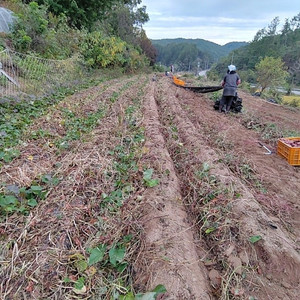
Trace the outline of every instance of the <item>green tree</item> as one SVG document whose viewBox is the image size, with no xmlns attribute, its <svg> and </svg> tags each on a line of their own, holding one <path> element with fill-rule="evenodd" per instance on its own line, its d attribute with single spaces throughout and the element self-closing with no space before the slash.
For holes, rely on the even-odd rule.
<svg viewBox="0 0 300 300">
<path fill-rule="evenodd" d="M 157 55 L 157 52 L 155 48 L 152 43 L 146 35 L 145 31 L 143 30 L 141 30 L 141 32 L 139 36 L 139 44 L 143 52 L 148 58 L 150 61 L 150 65 L 152 66 L 155 64 Z"/>
<path fill-rule="evenodd" d="M 182 70 L 186 70 L 191 71 L 193 64 L 197 62 L 196 61 L 198 56 L 198 52 L 199 52 L 196 45 L 190 44 L 182 44 L 182 48 L 178 57 L 176 63 L 179 64 Z"/>
<path fill-rule="evenodd" d="M 91 29 L 94 24 L 97 20 L 102 19 L 105 15 L 112 7 L 116 3 L 123 0 L 95 0 L 91 1 L 87 0 L 35 0 L 40 4 L 46 5 L 50 11 L 56 15 L 65 14 L 67 17 L 70 25 L 74 26 L 79 29 L 83 27 Z M 23 2 L 27 3 L 31 2 L 31 0 L 24 0 Z"/>
<path fill-rule="evenodd" d="M 266 36 L 266 29 L 264 28 L 259 30 L 258 31 L 254 37 L 253 42 L 256 42 L 260 40 L 264 37 Z"/>
<path fill-rule="evenodd" d="M 33 48 L 37 49 L 43 47 L 44 41 L 44 37 L 47 31 L 48 25 L 47 14 L 45 6 L 39 6 L 36 2 L 32 2 L 28 5 L 22 5 L 23 13 L 18 14 L 17 17 L 18 17 L 13 27 L 12 34 L 14 47 L 19 51 L 26 51 Z"/>
<path fill-rule="evenodd" d="M 288 18 L 287 19 L 286 17 L 285 22 L 282 28 L 281 33 L 281 38 L 280 36 L 282 43 L 283 41 L 284 46 L 287 46 L 288 42 L 288 38 L 291 32 L 292 32 L 291 25 L 291 24 Z"/>
<path fill-rule="evenodd" d="M 46 5 L 51 12 L 58 16 L 62 14 L 66 15 L 68 19 L 69 25 L 73 26 L 79 29 L 86 28 L 92 30 L 96 22 L 106 19 L 109 14 L 116 11 L 121 7 L 126 7 L 130 9 L 130 12 L 135 14 L 134 18 L 134 22 L 136 25 L 140 22 L 144 23 L 144 22 L 149 20 L 148 16 L 145 12 L 145 6 L 137 8 L 137 7 L 143 0 L 95 0 L 91 1 L 87 0 L 35 0 L 40 4 Z M 23 2 L 27 3 L 31 2 L 31 0 L 23 0 Z"/>
<path fill-rule="evenodd" d="M 14 49 L 20 52 L 35 52 L 46 58 L 66 58 L 71 56 L 75 53 L 79 51 L 79 47 L 86 32 L 68 27 L 66 16 L 62 15 L 56 16 L 48 12 L 46 5 L 40 5 L 36 2 L 33 1 L 28 4 L 24 4 L 19 1 L 16 5 L 17 17 L 12 28 L 12 32 L 9 36 Z"/>
<path fill-rule="evenodd" d="M 275 17 L 268 26 L 267 33 L 268 35 L 273 36 L 276 34 L 278 26 L 280 22 L 279 17 Z"/>
<path fill-rule="evenodd" d="M 293 30 L 298 29 L 300 29 L 300 13 L 297 14 L 297 15 L 292 18 L 291 22 L 291 26 Z"/>
<path fill-rule="evenodd" d="M 273 19 L 271 23 L 267 27 L 262 29 L 257 32 L 252 42 L 245 46 L 234 51 L 234 63 L 238 68 L 239 71 L 245 71 L 244 75 L 248 73 L 250 76 L 245 76 L 246 80 L 253 80 L 255 76 L 250 72 L 255 70 L 255 66 L 259 63 L 262 58 L 266 57 L 281 58 L 291 75 L 288 79 L 291 83 L 296 85 L 300 84 L 299 60 L 300 54 L 300 13 L 297 15 L 290 19 L 285 19 L 282 28 L 278 29 L 278 18 Z M 212 67 L 221 75 L 222 75 L 226 66 L 231 62 L 232 54 L 228 55 L 230 56 L 221 59 Z"/>
<path fill-rule="evenodd" d="M 288 72 L 286 70 L 284 63 L 281 58 L 265 57 L 258 63 L 255 67 L 257 74 L 257 80 L 259 83 L 261 87 L 261 91 L 263 92 L 266 88 L 276 88 L 285 84 L 286 80 L 288 76 Z"/>
<path fill-rule="evenodd" d="M 166 66 L 175 65 L 175 69 L 178 71 L 196 71 L 198 67 L 198 62 L 202 66 L 207 68 L 211 59 L 210 55 L 199 50 L 197 46 L 198 45 L 188 42 L 174 43 L 166 43 L 165 45 L 156 43 L 154 44 L 157 51 L 157 60 L 161 63 Z"/>
<path fill-rule="evenodd" d="M 119 38 L 115 37 L 105 37 L 99 32 L 94 31 L 88 34 L 84 42 L 81 47 L 81 52 L 87 62 L 91 67 L 100 68 L 104 68 L 110 66 L 121 66 L 125 63 L 126 59 L 124 55 L 126 48 L 126 43 Z"/>
<path fill-rule="evenodd" d="M 142 29 L 142 25 L 148 21 L 149 17 L 146 11 L 146 6 L 137 7 L 141 2 L 141 0 L 133 0 L 131 1 L 122 1 L 114 6 L 114 7 L 111 11 L 107 13 L 105 20 L 103 20 L 101 24 L 101 28 L 105 28 L 105 31 L 110 35 L 115 35 L 119 37 L 125 41 L 134 45 L 138 45 L 138 38 Z"/>
</svg>

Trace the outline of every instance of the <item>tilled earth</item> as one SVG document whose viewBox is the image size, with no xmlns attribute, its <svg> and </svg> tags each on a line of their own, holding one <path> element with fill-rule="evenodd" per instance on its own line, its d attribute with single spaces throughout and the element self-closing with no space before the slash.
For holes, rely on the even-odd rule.
<svg viewBox="0 0 300 300">
<path fill-rule="evenodd" d="M 276 138 L 292 134 L 300 134 L 300 111 L 271 104 L 242 92 L 244 109 L 242 114 L 220 114 L 213 109 L 213 103 L 207 95 L 197 94 L 175 86 L 169 77 L 158 77 L 154 82 L 150 75 L 112 80 L 69 97 L 50 109 L 48 114 L 35 121 L 27 131 L 20 146 L 21 157 L 1 168 L 0 181 L 11 187 L 27 187 L 38 184 L 42 175 L 59 179 L 59 183 L 48 188 L 46 197 L 25 216 L 16 213 L 8 215 L 0 224 L 1 242 L 1 299 L 118 299 L 125 294 L 150 291 L 160 283 L 168 290 L 156 299 L 299 299 L 300 287 L 300 226 L 299 222 L 300 180 L 300 169 L 290 165 L 276 153 Z M 126 268 L 116 270 L 116 261 L 112 264 L 111 253 L 104 253 L 107 262 L 89 263 L 89 249 L 101 244 L 110 249 L 127 248 L 125 257 L 118 256 L 117 262 L 126 261 Z M 48 133 L 32 139 L 30 134 L 39 130 Z M 274 152 L 269 156 L 259 142 Z M 81 278 L 82 285 L 73 286 Z"/>
</svg>

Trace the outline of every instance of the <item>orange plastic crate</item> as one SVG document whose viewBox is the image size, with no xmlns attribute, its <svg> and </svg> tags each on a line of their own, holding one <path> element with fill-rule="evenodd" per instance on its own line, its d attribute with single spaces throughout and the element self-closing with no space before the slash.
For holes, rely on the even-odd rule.
<svg viewBox="0 0 300 300">
<path fill-rule="evenodd" d="M 296 166 L 300 166 L 300 147 L 292 147 L 289 145 L 285 143 L 283 139 L 279 139 L 278 142 L 277 149 L 277 153 L 281 156 L 287 159 L 288 163 L 291 165 Z M 287 138 L 283 138 L 286 140 L 299 140 L 300 142 L 300 137 L 291 137 Z"/>
</svg>

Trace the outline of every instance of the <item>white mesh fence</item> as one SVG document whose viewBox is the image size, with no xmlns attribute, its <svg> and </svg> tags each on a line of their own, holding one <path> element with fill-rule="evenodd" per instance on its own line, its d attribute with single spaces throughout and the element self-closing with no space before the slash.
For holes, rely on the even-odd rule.
<svg viewBox="0 0 300 300">
<path fill-rule="evenodd" d="M 10 26 L 13 22 L 14 21 L 13 12 L 3 7 L 0 7 L 0 32 L 6 32 L 6 33 L 10 31 Z"/>
<path fill-rule="evenodd" d="M 14 96 L 20 96 L 26 94 L 38 96 L 54 91 L 57 87 L 74 85 L 83 76 L 78 57 L 71 58 L 66 60 L 54 60 L 44 59 L 29 55 L 27 55 L 6 49 L 0 53 L 0 98 Z"/>
</svg>

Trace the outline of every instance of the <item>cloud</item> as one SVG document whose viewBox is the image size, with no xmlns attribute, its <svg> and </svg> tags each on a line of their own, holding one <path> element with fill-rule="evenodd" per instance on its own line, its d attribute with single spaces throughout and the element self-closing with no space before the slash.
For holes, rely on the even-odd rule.
<svg viewBox="0 0 300 300">
<path fill-rule="evenodd" d="M 158 16 L 162 15 L 162 13 L 157 11 L 151 11 L 149 12 L 150 11 L 146 12 L 149 14 L 147 15 L 154 16 Z"/>
<path fill-rule="evenodd" d="M 278 16 L 283 23 L 286 18 L 290 18 L 298 14 L 300 10 L 299 0 L 264 0 L 240 1 L 236 3 L 232 2 L 230 4 L 221 0 L 184 0 L 186 1 L 178 0 L 143 0 L 142 5 L 146 5 L 150 20 L 144 27 L 148 37 L 152 39 L 173 38 L 183 37 L 184 38 L 201 38 L 220 43 L 224 43 L 232 41 L 248 41 L 252 40 L 257 31 L 265 27 L 271 22 L 274 17 Z"/>
</svg>

